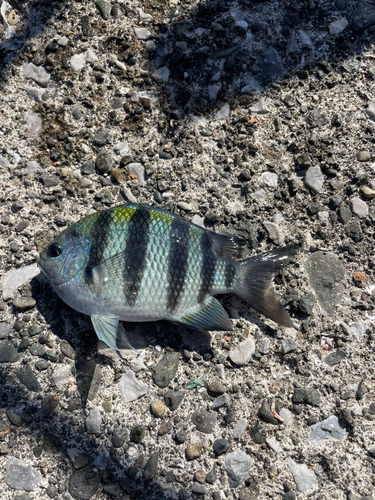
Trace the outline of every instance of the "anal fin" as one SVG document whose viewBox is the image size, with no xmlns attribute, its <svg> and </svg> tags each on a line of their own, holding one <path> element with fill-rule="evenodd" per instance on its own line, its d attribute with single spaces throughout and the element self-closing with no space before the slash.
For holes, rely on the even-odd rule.
<svg viewBox="0 0 375 500">
<path fill-rule="evenodd" d="M 110 347 L 116 350 L 127 349 L 131 349 L 140 354 L 130 343 L 127 338 L 125 330 L 119 322 L 119 316 L 96 316 L 92 315 L 91 318 L 92 323 L 98 338 L 104 342 Z"/>
<path fill-rule="evenodd" d="M 210 296 L 205 299 L 203 303 L 196 306 L 184 316 L 179 318 L 176 318 L 175 321 L 189 327 L 199 330 L 222 331 L 227 331 L 234 330 L 226 312 L 220 303 L 216 298 Z"/>
</svg>

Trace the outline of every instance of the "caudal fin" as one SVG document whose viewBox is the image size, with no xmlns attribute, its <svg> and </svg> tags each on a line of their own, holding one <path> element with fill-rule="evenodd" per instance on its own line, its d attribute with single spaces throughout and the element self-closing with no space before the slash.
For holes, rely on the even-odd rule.
<svg viewBox="0 0 375 500">
<path fill-rule="evenodd" d="M 296 253 L 299 247 L 296 243 L 270 251 L 239 262 L 237 286 L 234 292 L 237 296 L 247 303 L 252 307 L 277 323 L 286 327 L 293 327 L 292 321 L 276 294 L 271 281 L 273 276 L 290 262 Z"/>
</svg>

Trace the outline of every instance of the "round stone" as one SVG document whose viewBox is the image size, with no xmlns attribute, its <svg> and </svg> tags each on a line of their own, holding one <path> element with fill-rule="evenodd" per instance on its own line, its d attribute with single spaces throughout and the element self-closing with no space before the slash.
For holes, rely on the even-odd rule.
<svg viewBox="0 0 375 500">
<path fill-rule="evenodd" d="M 153 400 L 150 405 L 151 411 L 152 412 L 154 416 L 161 418 L 165 412 L 166 408 L 164 404 L 161 400 Z"/>
</svg>

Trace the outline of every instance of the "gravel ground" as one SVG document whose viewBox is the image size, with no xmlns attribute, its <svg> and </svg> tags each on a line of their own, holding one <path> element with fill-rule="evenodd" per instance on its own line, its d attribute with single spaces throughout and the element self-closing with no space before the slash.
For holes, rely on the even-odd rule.
<svg viewBox="0 0 375 500">
<path fill-rule="evenodd" d="M 13 38 L 1 30 L 0 59 L 0 270 L 3 299 L 0 303 L 0 499 L 191 499 L 333 499 L 368 500 L 375 498 L 374 305 L 375 138 L 374 55 L 375 5 L 364 0 L 254 1 L 139 0 L 114 3 L 84 0 L 80 2 L 13 2 L 6 15 Z M 295 241 L 302 246 L 296 258 L 274 281 L 297 329 L 279 328 L 231 295 L 222 300 L 235 329 L 229 333 L 192 332 L 165 322 L 124 325 L 141 357 L 125 350 L 119 354 L 98 342 L 88 319 L 63 304 L 34 265 L 39 252 L 57 232 L 86 214 L 128 201 L 149 202 L 180 214 L 200 225 L 250 240 L 244 257 Z"/>
</svg>

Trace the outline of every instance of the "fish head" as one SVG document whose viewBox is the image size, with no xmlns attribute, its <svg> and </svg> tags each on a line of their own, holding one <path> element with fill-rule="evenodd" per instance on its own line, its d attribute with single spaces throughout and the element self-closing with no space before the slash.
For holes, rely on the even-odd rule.
<svg viewBox="0 0 375 500">
<path fill-rule="evenodd" d="M 48 244 L 45 250 L 41 252 L 38 261 L 38 265 L 54 287 L 65 284 L 76 276 L 87 264 L 91 245 L 89 240 L 83 237 L 83 234 L 73 225 L 68 228 L 57 236 L 53 241 Z"/>
</svg>

